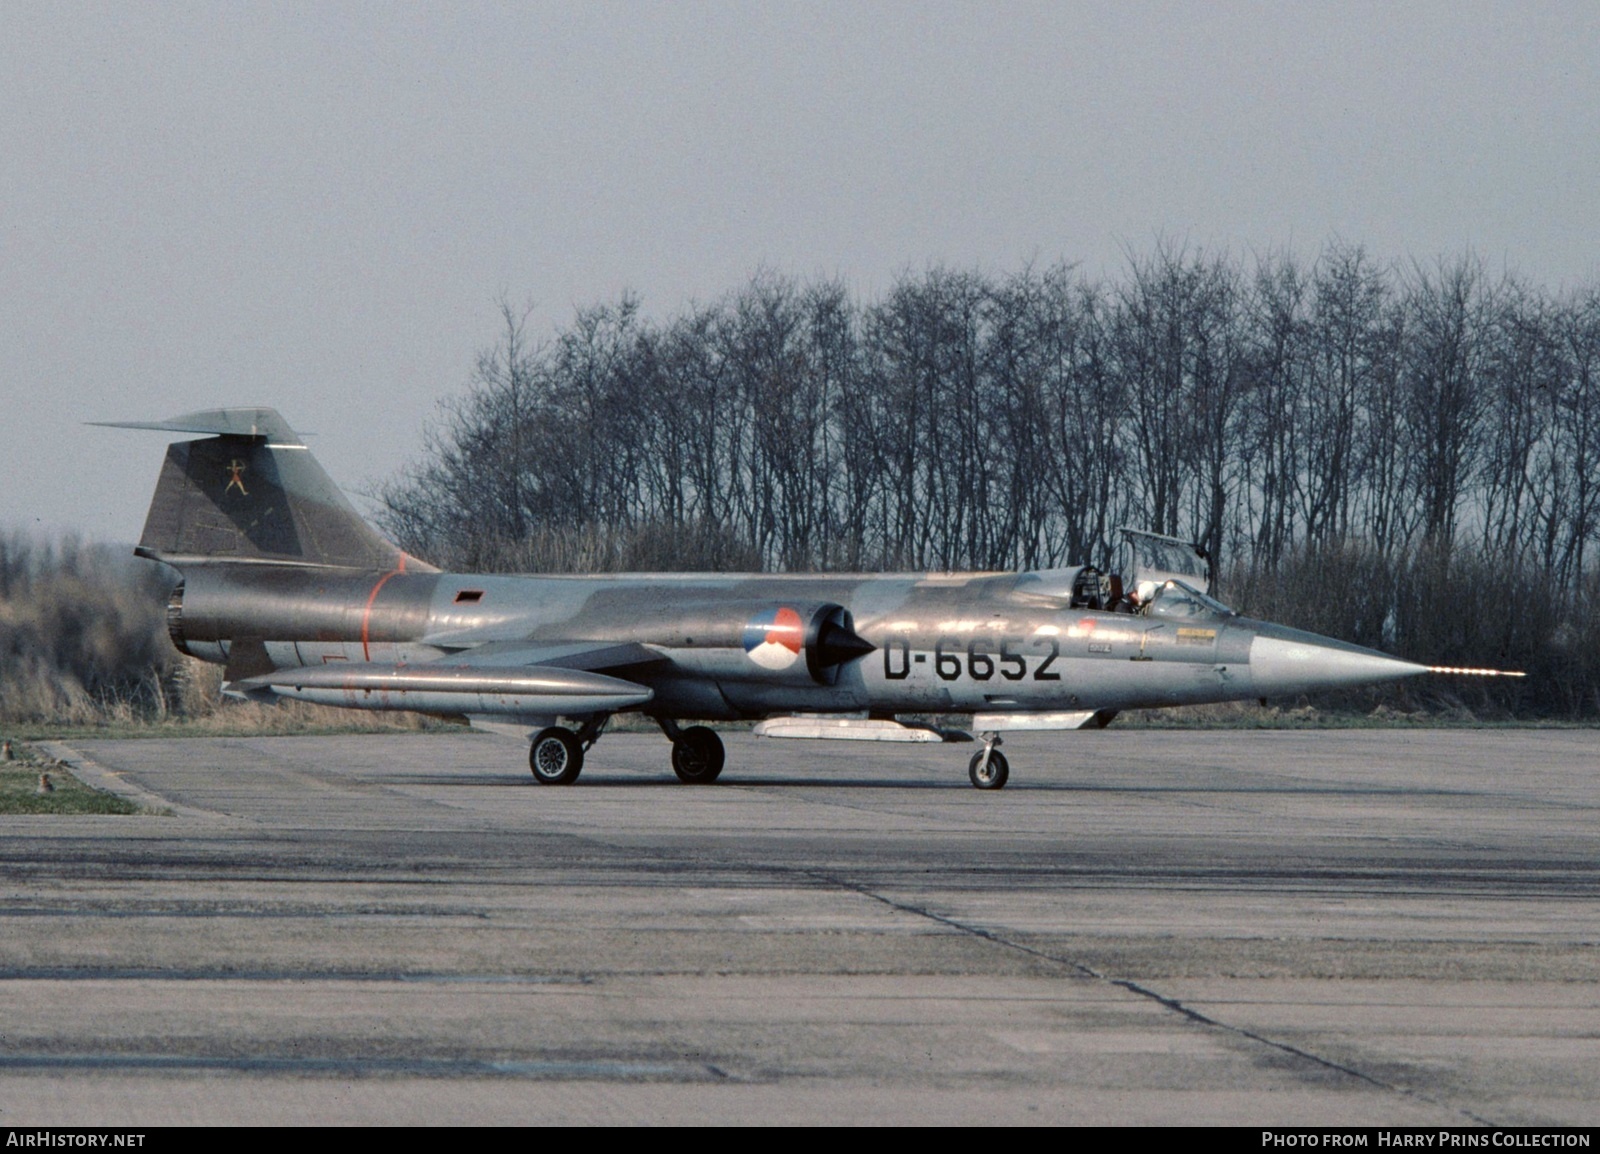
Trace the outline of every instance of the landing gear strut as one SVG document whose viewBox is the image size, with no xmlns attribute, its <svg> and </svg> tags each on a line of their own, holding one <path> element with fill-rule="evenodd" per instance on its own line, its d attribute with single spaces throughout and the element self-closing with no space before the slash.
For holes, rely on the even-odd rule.
<svg viewBox="0 0 1600 1154">
<path fill-rule="evenodd" d="M 999 790 L 1006 785 L 1009 775 L 1009 763 L 1005 755 L 998 750 L 1001 740 L 997 733 L 979 734 L 985 748 L 973 756 L 969 764 L 969 777 L 973 786 L 982 790 Z"/>
<path fill-rule="evenodd" d="M 717 780 L 725 764 L 725 751 L 722 741 L 715 731 L 705 726 L 696 726 L 680 729 L 674 721 L 662 718 L 657 721 L 672 743 L 671 764 L 678 778 L 685 784 L 710 784 Z"/>
</svg>

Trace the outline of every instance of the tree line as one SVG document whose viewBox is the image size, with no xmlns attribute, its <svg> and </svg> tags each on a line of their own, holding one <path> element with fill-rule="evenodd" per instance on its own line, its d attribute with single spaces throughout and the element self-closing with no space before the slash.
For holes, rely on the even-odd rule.
<svg viewBox="0 0 1600 1154">
<path fill-rule="evenodd" d="M 1310 263 L 1284 253 L 1243 261 L 1163 244 L 1108 283 L 1062 265 L 1001 276 L 941 269 L 900 277 L 880 302 L 858 303 L 839 282 L 804 283 L 764 273 L 721 300 L 659 323 L 645 320 L 634 297 L 579 309 L 571 325 L 538 343 L 508 306 L 501 341 L 481 356 L 466 393 L 445 406 L 422 460 L 381 492 L 384 525 L 407 545 L 448 564 L 491 565 L 552 531 L 631 536 L 657 529 L 694 548 L 724 548 L 761 567 L 790 569 L 1035 568 L 1107 555 L 1123 522 L 1200 541 L 1216 556 L 1269 564 L 1298 549 L 1362 543 L 1385 557 L 1461 545 L 1509 563 L 1533 562 L 1554 582 L 1569 586 L 1585 569 L 1595 532 L 1600 452 L 1600 293 L 1593 285 L 1556 296 L 1511 276 L 1491 277 L 1476 258 L 1381 266 L 1358 247 L 1333 244 Z"/>
<path fill-rule="evenodd" d="M 1117 559 L 1119 525 L 1142 527 L 1200 542 L 1222 566 L 1222 592 L 1246 608 L 1438 663 L 1521 662 L 1543 678 L 1495 698 L 1512 706 L 1571 714 L 1600 712 L 1593 619 L 1600 440 L 1600 285 L 1552 291 L 1465 255 L 1429 261 L 1379 262 L 1359 246 L 1334 242 L 1310 259 L 1279 251 L 1248 259 L 1160 242 L 1108 279 L 1062 264 L 998 274 L 941 268 L 901 275 L 878 300 L 860 301 L 836 280 L 804 282 L 763 271 L 721 299 L 651 321 L 634 297 L 579 308 L 568 326 L 535 340 L 518 310 L 502 305 L 502 337 L 480 356 L 465 392 L 442 406 L 422 458 L 377 493 L 383 526 L 406 548 L 445 566 L 484 570 L 733 569 L 848 570 L 1033 568 Z"/>
</svg>

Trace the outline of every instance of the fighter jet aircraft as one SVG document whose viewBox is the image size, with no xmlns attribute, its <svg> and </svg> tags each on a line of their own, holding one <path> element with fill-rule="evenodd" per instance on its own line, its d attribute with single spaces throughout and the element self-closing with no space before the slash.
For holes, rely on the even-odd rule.
<svg viewBox="0 0 1600 1154">
<path fill-rule="evenodd" d="M 977 789 L 1000 790 L 1010 775 L 1001 740 L 1006 732 L 1104 725 L 1121 710 L 1280 696 L 1388 681 L 1429 672 L 1429 667 L 1328 638 L 1240 616 L 1207 594 L 1208 566 L 1194 548 L 1172 538 L 1130 532 L 1139 560 L 1127 584 L 1088 565 L 1030 572 L 860 575 L 634 574 L 566 577 L 445 573 L 397 548 L 365 523 L 284 420 L 271 408 L 235 408 L 199 412 L 160 421 L 109 425 L 204 435 L 170 444 L 137 552 L 182 572 L 168 607 L 168 630 L 178 651 L 225 666 L 225 689 L 257 700 L 287 698 L 358 709 L 421 711 L 529 733 L 532 777 L 544 785 L 573 784 L 611 716 L 632 711 L 653 719 L 671 742 L 671 767 L 685 784 L 711 784 L 724 769 L 724 744 L 705 721 L 755 720 L 759 736 L 877 741 L 979 741 L 968 775 Z M 970 714 L 970 726 L 946 729 L 923 718 Z"/>
</svg>

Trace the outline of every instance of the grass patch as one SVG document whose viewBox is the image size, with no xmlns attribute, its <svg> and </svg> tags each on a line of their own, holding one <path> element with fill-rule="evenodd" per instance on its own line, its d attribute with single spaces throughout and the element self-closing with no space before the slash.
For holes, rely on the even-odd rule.
<svg viewBox="0 0 1600 1154">
<path fill-rule="evenodd" d="M 34 719 L 13 721 L 8 725 L 9 734 L 23 740 L 112 740 L 149 738 L 287 736 L 320 736 L 368 733 L 460 732 L 466 724 L 405 712 L 382 713 L 340 709 L 297 702 L 274 704 L 224 701 L 197 716 L 143 717 L 112 712 L 93 718 Z"/>
<path fill-rule="evenodd" d="M 91 789 L 72 775 L 66 767 L 17 742 L 12 748 L 16 760 L 0 762 L 0 815 L 32 814 L 103 815 L 126 815 L 146 812 L 143 808 L 114 795 Z M 50 788 L 41 792 L 41 779 L 48 781 Z"/>
</svg>

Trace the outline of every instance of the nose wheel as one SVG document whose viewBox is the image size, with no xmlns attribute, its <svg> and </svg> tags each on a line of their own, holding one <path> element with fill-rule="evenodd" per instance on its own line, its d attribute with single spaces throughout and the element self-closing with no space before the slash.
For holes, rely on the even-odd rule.
<svg viewBox="0 0 1600 1154">
<path fill-rule="evenodd" d="M 1005 786 L 1009 777 L 1009 759 L 996 747 L 1001 743 L 997 734 L 987 733 L 980 736 L 984 743 L 984 748 L 973 756 L 969 764 L 969 778 L 974 787 L 983 790 L 999 790 Z"/>
</svg>

